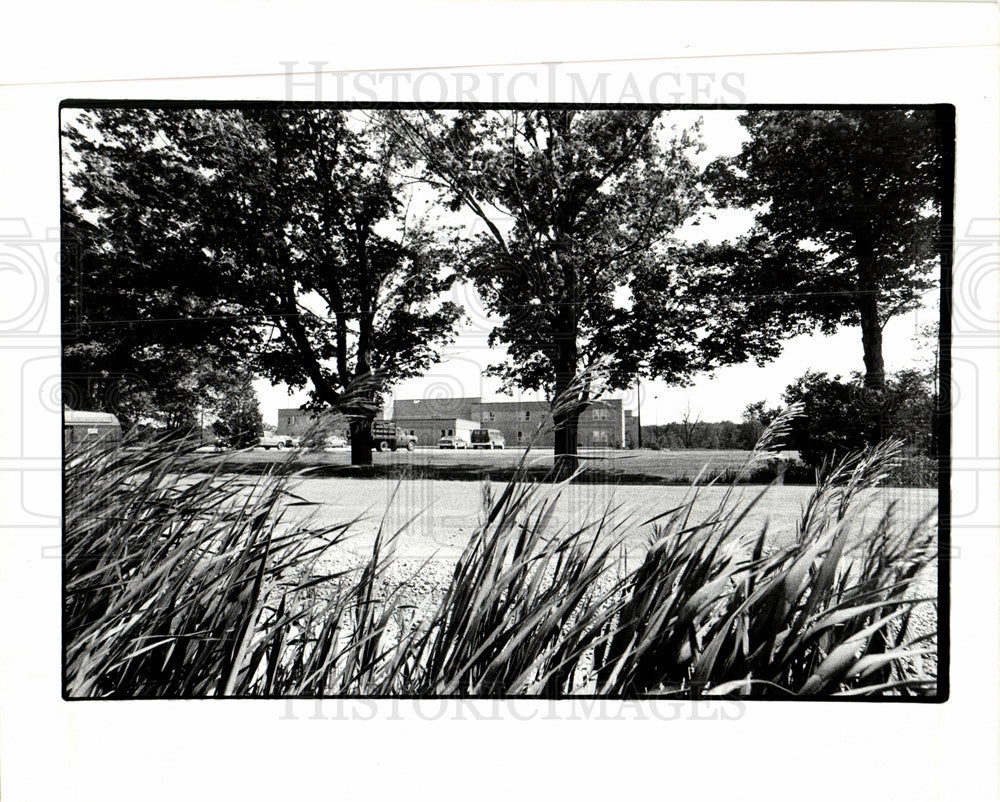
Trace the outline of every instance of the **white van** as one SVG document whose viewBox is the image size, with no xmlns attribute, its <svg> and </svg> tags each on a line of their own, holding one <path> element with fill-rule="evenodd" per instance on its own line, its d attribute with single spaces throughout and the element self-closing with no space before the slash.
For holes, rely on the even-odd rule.
<svg viewBox="0 0 1000 802">
<path fill-rule="evenodd" d="M 482 428 L 471 432 L 471 443 L 473 449 L 504 449 L 505 443 L 505 438 L 502 432 L 498 430 Z"/>
</svg>

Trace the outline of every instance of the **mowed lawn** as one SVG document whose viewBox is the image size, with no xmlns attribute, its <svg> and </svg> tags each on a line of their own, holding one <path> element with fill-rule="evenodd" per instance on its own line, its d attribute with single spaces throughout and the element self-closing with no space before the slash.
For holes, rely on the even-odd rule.
<svg viewBox="0 0 1000 802">
<path fill-rule="evenodd" d="M 357 518 L 363 519 L 351 528 L 354 535 L 346 546 L 359 555 L 369 550 L 380 524 L 387 533 L 406 527 L 397 547 L 398 556 L 410 559 L 455 559 L 481 520 L 483 505 L 483 482 L 349 479 L 339 478 L 301 479 L 295 492 L 316 505 L 310 508 L 317 523 L 334 524 Z M 608 523 L 626 523 L 628 530 L 627 549 L 631 552 L 645 548 L 653 528 L 643 522 L 685 502 L 689 497 L 690 487 L 649 485 L 571 484 L 563 489 L 550 524 L 553 531 L 563 526 L 582 527 L 607 511 Z M 741 503 L 748 503 L 765 492 L 739 526 L 738 533 L 757 533 L 767 524 L 769 548 L 791 542 L 795 536 L 795 525 L 812 488 L 803 486 L 745 486 L 736 491 Z M 888 488 L 868 492 L 866 512 L 851 526 L 859 534 L 871 528 L 891 503 L 902 520 L 912 524 L 936 510 L 937 490 Z M 691 523 L 711 518 L 726 488 L 710 487 L 700 489 L 691 516 Z M 503 485 L 493 484 L 494 492 L 499 493 Z"/>
<path fill-rule="evenodd" d="M 743 466 L 752 452 L 741 450 L 687 450 L 665 451 L 639 450 L 585 450 L 579 453 L 580 461 L 596 472 L 647 478 L 653 481 L 682 481 L 694 479 L 704 468 L 712 475 Z M 466 478 L 473 475 L 487 475 L 492 471 L 509 474 L 525 456 L 523 449 L 485 450 L 446 450 L 419 446 L 413 453 L 403 450 L 385 453 L 373 452 L 373 463 L 376 468 L 410 470 L 420 473 L 434 472 L 445 478 Z M 300 458 L 301 464 L 319 469 L 335 469 L 350 470 L 350 450 L 345 448 L 316 452 L 304 452 Z M 235 465 L 273 462 L 287 457 L 289 452 L 256 448 L 225 455 L 226 461 Z M 553 451 L 550 447 L 530 450 L 526 458 L 526 465 L 534 471 L 545 471 L 553 465 Z M 795 458 L 797 452 L 782 452 L 776 456 Z"/>
</svg>

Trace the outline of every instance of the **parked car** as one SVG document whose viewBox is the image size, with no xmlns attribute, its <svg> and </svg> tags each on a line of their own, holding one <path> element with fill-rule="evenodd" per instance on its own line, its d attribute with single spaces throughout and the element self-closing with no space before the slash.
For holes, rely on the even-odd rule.
<svg viewBox="0 0 1000 802">
<path fill-rule="evenodd" d="M 473 449 L 504 449 L 505 443 L 505 437 L 499 430 L 482 428 L 471 432 L 471 444 Z"/>
<path fill-rule="evenodd" d="M 339 434 L 331 434 L 326 437 L 323 442 L 323 448 L 342 448 L 347 447 L 348 441 L 345 437 Z"/>
<path fill-rule="evenodd" d="M 271 434 L 265 434 L 259 438 L 257 446 L 269 450 L 273 448 L 281 450 L 287 447 L 294 447 L 296 444 L 294 438 L 286 436 L 282 436 Z"/>
<path fill-rule="evenodd" d="M 446 436 L 439 439 L 438 444 L 439 449 L 466 449 L 469 447 L 469 443 L 462 437 L 457 435 L 455 436 Z"/>
</svg>

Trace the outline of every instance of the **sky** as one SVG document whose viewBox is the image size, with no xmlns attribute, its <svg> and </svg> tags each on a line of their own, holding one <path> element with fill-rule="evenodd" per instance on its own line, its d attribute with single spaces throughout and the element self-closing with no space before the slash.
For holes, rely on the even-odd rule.
<svg viewBox="0 0 1000 802">
<path fill-rule="evenodd" d="M 704 421 L 739 420 L 746 405 L 764 399 L 770 407 L 779 405 L 785 387 L 809 369 L 845 376 L 863 369 L 860 329 L 846 326 L 833 335 L 804 335 L 787 340 L 780 356 L 762 368 L 753 363 L 722 368 L 709 375 L 697 376 L 689 387 L 669 386 L 661 381 L 642 381 L 638 392 L 635 386 L 614 394 L 624 398 L 626 408 L 635 411 L 640 407 L 643 425 L 679 421 L 687 407 Z M 401 382 L 392 389 L 393 398 L 431 398 L 478 396 L 492 400 L 512 397 L 501 394 L 498 381 L 482 375 L 487 366 L 502 361 L 506 351 L 487 347 L 487 336 L 498 320 L 487 315 L 474 287 L 460 283 L 452 288 L 451 300 L 463 307 L 468 315 L 453 343 L 442 350 L 442 359 L 421 377 Z M 910 367 L 927 367 L 932 345 L 916 336 L 922 327 L 937 320 L 937 292 L 927 295 L 922 309 L 891 319 L 884 329 L 884 352 L 888 372 Z M 695 158 L 702 167 L 714 158 L 737 154 L 747 134 L 737 120 L 739 111 L 721 110 L 669 111 L 667 123 L 688 128 L 700 118 L 706 150 Z M 685 225 L 678 233 L 683 239 L 718 242 L 736 237 L 748 229 L 753 217 L 748 211 L 735 210 L 717 214 L 715 220 L 702 220 L 698 226 Z M 289 394 L 288 388 L 259 379 L 255 384 L 265 422 L 276 426 L 279 408 L 297 407 L 309 399 L 306 389 Z M 518 397 L 537 401 L 542 396 L 522 391 Z M 479 222 L 469 216 L 464 222 L 475 227 Z"/>
</svg>

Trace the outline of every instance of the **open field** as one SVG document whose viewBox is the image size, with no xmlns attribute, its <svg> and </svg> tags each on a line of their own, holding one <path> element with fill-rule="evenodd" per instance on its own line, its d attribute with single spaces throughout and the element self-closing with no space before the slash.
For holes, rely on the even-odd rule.
<svg viewBox="0 0 1000 802">
<path fill-rule="evenodd" d="M 373 466 L 369 468 L 351 467 L 349 449 L 344 448 L 318 452 L 303 452 L 298 457 L 301 466 L 310 468 L 315 475 L 338 477 L 398 478 L 403 477 L 438 479 L 477 480 L 486 477 L 496 481 L 509 479 L 525 454 L 523 449 L 486 450 L 443 450 L 419 446 L 414 452 L 373 453 Z M 588 478 L 599 481 L 613 481 L 635 484 L 687 484 L 706 468 L 708 478 L 743 466 L 751 452 L 740 450 L 690 450 L 668 451 L 636 450 L 582 450 L 578 456 L 588 469 Z M 222 455 L 205 455 L 206 462 L 224 458 L 228 465 L 245 470 L 262 469 L 288 457 L 289 452 L 256 448 Z M 530 450 L 526 462 L 528 473 L 534 477 L 544 476 L 553 466 L 553 451 L 550 447 Z M 776 456 L 788 459 L 797 458 L 797 452 L 779 452 Z"/>
</svg>

